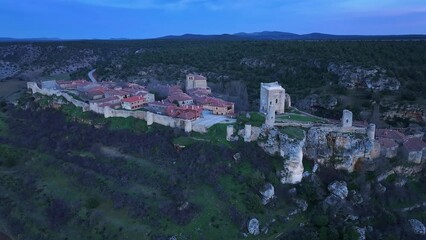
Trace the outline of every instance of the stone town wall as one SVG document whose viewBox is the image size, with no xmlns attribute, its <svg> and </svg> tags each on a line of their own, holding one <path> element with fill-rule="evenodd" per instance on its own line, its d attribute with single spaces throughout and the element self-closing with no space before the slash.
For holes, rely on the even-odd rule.
<svg viewBox="0 0 426 240">
<path fill-rule="evenodd" d="M 125 117 L 123 118 L 132 117 L 147 121 L 148 125 L 155 123 L 165 126 L 174 127 L 178 128 L 183 129 L 187 132 L 193 131 L 203 133 L 207 132 L 207 128 L 202 126 L 193 127 L 192 121 L 177 118 L 173 118 L 168 116 L 158 114 L 145 111 L 134 111 L 118 110 L 112 109 L 108 107 L 99 107 L 94 104 L 88 104 L 84 102 L 77 100 L 67 93 L 62 92 L 57 90 L 47 89 L 40 89 L 35 82 L 27 82 L 27 88 L 32 90 L 32 93 L 39 93 L 43 95 L 52 96 L 54 95 L 63 97 L 77 107 L 81 107 L 85 112 L 90 110 L 99 114 L 103 114 L 105 118 L 114 117 Z"/>
<path fill-rule="evenodd" d="M 74 98 L 70 95 L 68 93 L 64 93 L 60 91 L 51 89 L 43 89 L 39 88 L 37 84 L 34 82 L 27 82 L 27 88 L 32 90 L 32 93 L 38 93 L 43 95 L 52 96 L 54 95 L 60 97 L 60 96 L 64 97 L 67 101 L 71 102 L 74 106 L 82 108 L 83 111 L 87 111 L 90 109 L 89 104 L 86 103 L 78 100 Z"/>
</svg>

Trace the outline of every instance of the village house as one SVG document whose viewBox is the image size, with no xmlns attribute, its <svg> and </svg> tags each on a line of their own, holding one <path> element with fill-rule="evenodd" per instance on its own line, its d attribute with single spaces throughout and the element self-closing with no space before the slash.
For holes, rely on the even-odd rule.
<svg viewBox="0 0 426 240">
<path fill-rule="evenodd" d="M 60 88 L 67 90 L 75 90 L 79 88 L 81 88 L 90 84 L 88 81 L 84 80 L 77 80 L 71 81 L 60 80 L 56 81 Z"/>
<path fill-rule="evenodd" d="M 167 110 L 166 112 L 167 107 L 172 106 L 177 106 L 167 101 L 156 101 L 154 102 L 149 102 L 147 105 L 147 109 L 158 114 L 167 114 Z"/>
<path fill-rule="evenodd" d="M 98 108 L 109 107 L 113 109 L 117 109 L 121 108 L 121 100 L 119 97 L 115 96 L 111 97 L 103 98 L 102 99 L 89 101 L 89 104 L 91 108 Z"/>
<path fill-rule="evenodd" d="M 387 138 L 379 138 L 378 141 L 380 145 L 380 152 L 381 156 L 388 158 L 392 158 L 396 157 L 398 153 L 399 145 L 395 140 Z"/>
<path fill-rule="evenodd" d="M 169 102 L 173 103 L 179 106 L 184 106 L 193 105 L 193 98 L 187 94 L 182 92 L 178 92 L 180 93 L 174 93 L 167 98 Z"/>
<path fill-rule="evenodd" d="M 145 98 L 142 96 L 132 96 L 134 97 L 130 97 L 122 99 L 121 98 L 122 107 L 127 110 L 134 110 L 142 108 L 145 103 L 147 103 Z"/>
<path fill-rule="evenodd" d="M 210 94 L 209 93 L 206 89 L 202 89 L 198 88 L 196 89 L 192 89 L 187 92 L 193 97 L 193 98 L 196 104 L 202 107 L 203 107 L 204 110 L 208 110 L 212 112 L 213 114 L 218 115 L 230 115 L 234 114 L 234 103 L 226 101 L 216 98 L 208 96 Z"/>
<path fill-rule="evenodd" d="M 416 138 L 408 138 L 403 144 L 402 149 L 402 153 L 403 155 L 408 161 L 419 164 L 426 159 L 426 143 L 421 140 L 422 139 Z"/>
<path fill-rule="evenodd" d="M 194 120 L 200 118 L 202 113 L 202 108 L 198 106 L 192 106 L 184 106 L 180 107 L 174 106 L 168 106 L 166 109 L 166 114 L 171 117 L 184 119 L 189 120 Z"/>
</svg>

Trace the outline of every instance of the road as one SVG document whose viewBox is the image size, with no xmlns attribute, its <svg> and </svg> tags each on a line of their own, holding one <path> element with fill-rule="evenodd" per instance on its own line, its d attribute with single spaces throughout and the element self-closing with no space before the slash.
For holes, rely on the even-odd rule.
<svg viewBox="0 0 426 240">
<path fill-rule="evenodd" d="M 91 70 L 88 74 L 89 79 L 94 83 L 96 83 L 97 82 L 93 75 L 93 74 L 96 70 L 97 69 L 92 69 L 94 70 Z"/>
</svg>

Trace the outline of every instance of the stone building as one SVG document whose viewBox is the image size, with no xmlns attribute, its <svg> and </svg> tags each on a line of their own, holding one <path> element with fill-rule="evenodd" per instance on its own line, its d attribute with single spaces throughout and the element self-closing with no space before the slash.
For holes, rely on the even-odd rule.
<svg viewBox="0 0 426 240">
<path fill-rule="evenodd" d="M 344 128 L 348 128 L 352 127 L 353 121 L 353 113 L 350 111 L 345 109 L 344 111 L 343 109 L 342 123 L 342 127 Z"/>
<path fill-rule="evenodd" d="M 210 90 L 207 85 L 207 78 L 201 75 L 197 74 L 189 74 L 186 76 L 185 87 L 185 91 L 187 91 L 191 89 L 197 88 L 201 89 L 205 89 Z"/>
<path fill-rule="evenodd" d="M 281 114 L 285 112 L 285 101 L 286 97 L 285 90 L 278 82 L 273 82 L 271 83 L 261 83 L 260 96 L 260 112 L 267 114 L 270 107 L 272 106 L 275 111 L 277 114 Z"/>
</svg>

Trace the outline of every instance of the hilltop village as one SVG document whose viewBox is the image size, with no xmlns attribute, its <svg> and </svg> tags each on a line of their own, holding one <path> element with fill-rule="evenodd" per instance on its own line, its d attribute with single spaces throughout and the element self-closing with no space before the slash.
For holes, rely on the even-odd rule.
<svg viewBox="0 0 426 240">
<path fill-rule="evenodd" d="M 131 83 L 72 81 L 46 81 L 39 83 L 29 82 L 27 86 L 32 92 L 50 96 L 54 95 L 62 97 L 84 111 L 91 111 L 102 114 L 106 117 L 133 117 L 144 120 L 150 125 L 155 123 L 184 130 L 187 134 L 181 137 L 192 140 L 223 144 L 240 141 L 253 142 L 274 159 L 278 158 L 280 162 L 271 173 L 279 181 L 271 182 L 272 177 L 261 181 L 260 189 L 257 193 L 260 197 L 260 204 L 272 206 L 279 193 L 274 192 L 282 184 L 303 184 L 318 188 L 318 177 L 315 173 L 327 173 L 328 169 L 341 170 L 349 173 L 364 169 L 371 171 L 378 170 L 376 175 L 372 177 L 371 184 L 380 193 L 386 192 L 385 181 L 390 178 L 398 178 L 398 184 L 405 185 L 409 179 L 422 171 L 426 158 L 426 144 L 423 140 L 425 133 L 412 129 L 376 129 L 376 124 L 355 121 L 353 113 L 349 110 L 343 110 L 340 120 L 326 119 L 301 111 L 292 106 L 290 96 L 278 82 L 260 83 L 259 110 L 254 112 L 235 113 L 233 103 L 214 97 L 204 76 L 195 74 L 187 74 L 184 88 L 177 85 L 159 84 L 149 87 Z M 328 192 L 321 192 L 322 208 L 326 211 L 342 210 L 346 218 L 350 217 L 354 208 L 368 199 L 362 199 L 359 190 L 350 189 L 347 182 L 334 179 L 326 183 Z M 247 232 L 252 235 L 267 234 L 271 223 L 261 222 L 253 216 L 247 224 Z M 288 215 L 286 219 L 295 218 L 303 212 L 307 211 L 309 204 L 307 200 L 295 199 L 298 207 Z M 215 132 L 215 137 L 224 140 L 214 142 L 202 137 L 210 134 L 209 129 L 216 125 L 224 126 L 225 132 Z M 232 156 L 235 162 L 230 161 L 228 165 L 240 163 L 243 153 L 239 151 Z M 398 162 L 382 168 L 380 162 Z M 365 228 L 355 228 L 360 235 L 365 235 Z M 309 161 L 314 165 L 309 170 L 305 165 Z M 179 152 L 183 147 L 179 144 L 173 145 Z M 190 132 L 204 133 L 192 137 Z M 346 203 L 350 203 L 349 208 L 344 208 Z M 353 198 L 359 199 L 354 203 Z M 242 118 L 246 120 L 236 122 Z"/>
<path fill-rule="evenodd" d="M 63 81 L 65 80 L 51 81 L 41 81 L 41 89 L 59 91 L 68 93 L 89 104 L 94 107 L 101 108 L 122 109 L 132 111 L 144 109 L 160 114 L 176 118 L 188 120 L 194 120 L 200 118 L 203 110 L 207 110 L 216 115 L 225 115 L 232 116 L 234 113 L 234 103 L 225 101 L 211 96 L 210 88 L 207 87 L 207 78 L 198 74 L 187 74 L 185 84 L 185 93 L 179 85 L 157 85 L 150 89 L 161 94 L 159 95 L 166 96 L 160 101 L 156 101 L 154 93 L 150 92 L 147 87 L 134 83 L 98 82 L 89 82 L 85 80 Z"/>
<path fill-rule="evenodd" d="M 181 128 L 188 132 L 194 131 L 204 133 L 212 126 L 219 123 L 227 123 L 226 140 L 235 141 L 241 137 L 246 142 L 257 141 L 261 138 L 269 138 L 276 133 L 282 134 L 280 130 L 290 128 L 295 128 L 303 129 L 303 139 L 298 151 L 290 152 L 283 148 L 293 148 L 283 143 L 264 144 L 261 140 L 258 144 L 271 154 L 281 153 L 282 157 L 292 159 L 292 154 L 296 156 L 297 168 L 301 168 L 297 177 L 281 181 L 293 183 L 300 182 L 303 170 L 302 161 L 303 156 L 310 158 L 321 164 L 327 165 L 330 159 L 341 158 L 341 163 L 332 163 L 336 169 L 344 169 L 351 172 L 360 161 L 367 161 L 382 157 L 390 159 L 395 157 L 399 154 L 412 163 L 421 164 L 426 158 L 426 143 L 422 140 L 424 132 L 414 132 L 407 129 L 400 131 L 393 129 L 376 129 L 375 124 L 353 121 L 353 113 L 347 109 L 343 111 L 341 122 L 337 123 L 330 119 L 322 119 L 297 110 L 298 114 L 285 112 L 292 109 L 290 96 L 278 82 L 266 83 L 260 83 L 260 102 L 259 111 L 265 118 L 264 124 L 260 127 L 246 123 L 243 129 L 235 129 L 234 125 L 236 116 L 233 103 L 212 96 L 211 90 L 208 86 L 206 77 L 198 74 L 187 74 L 185 80 L 184 91 L 179 85 L 159 84 L 148 87 L 133 83 L 99 82 L 82 80 L 66 81 L 62 80 L 41 82 L 41 89 L 36 83 L 28 82 L 28 88 L 32 89 L 33 93 L 37 92 L 48 95 L 56 95 L 63 96 L 68 100 L 85 111 L 92 111 L 102 114 L 106 117 L 126 117 L 133 116 L 147 121 L 150 126 L 153 122 L 167 126 Z M 326 151 L 314 149 L 313 144 L 322 144 Z M 310 121 L 298 121 L 296 117 L 310 117 Z M 161 96 L 161 100 L 157 99 L 153 92 Z M 330 140 L 330 136 L 334 136 L 334 142 Z M 292 168 L 286 168 L 290 173 Z"/>
</svg>

